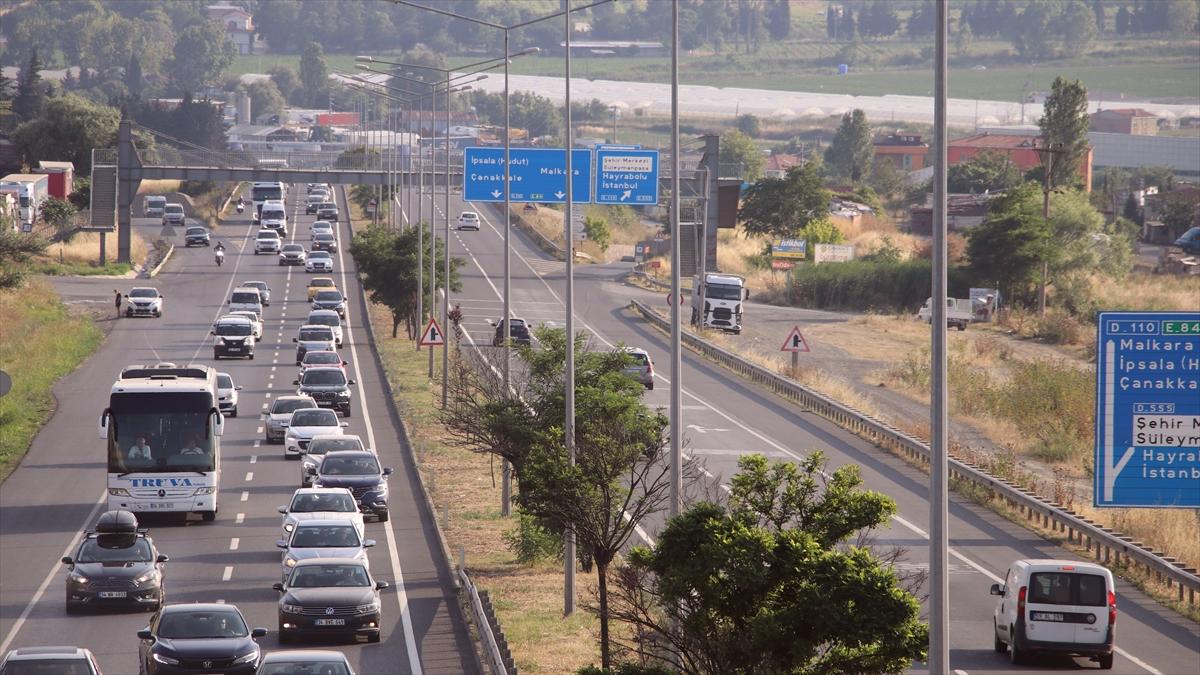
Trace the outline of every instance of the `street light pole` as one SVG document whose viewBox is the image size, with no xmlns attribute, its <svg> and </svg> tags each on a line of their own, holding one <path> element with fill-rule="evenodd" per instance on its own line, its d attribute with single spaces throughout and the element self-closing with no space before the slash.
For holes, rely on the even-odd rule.
<svg viewBox="0 0 1200 675">
<path fill-rule="evenodd" d="M 511 299 L 511 203 L 509 195 L 511 135 L 509 99 L 510 91 L 509 78 L 510 44 L 508 28 L 504 28 L 504 185 L 504 231 L 503 235 L 504 247 L 503 274 L 503 357 L 502 380 L 504 397 L 510 392 L 511 353 L 510 339 Z M 501 513 L 504 518 L 511 515 L 511 492 L 512 472 L 509 460 L 505 457 L 502 461 L 502 496 Z"/>
<path fill-rule="evenodd" d="M 569 466 L 573 467 L 576 461 L 575 434 L 575 372 L 573 298 L 573 269 L 574 247 L 573 224 L 574 219 L 572 157 L 571 70 L 571 28 L 570 0 L 566 0 L 568 10 L 564 12 L 565 38 L 565 54 L 564 58 L 565 80 L 565 133 L 566 211 L 564 219 L 566 258 L 565 320 L 566 325 L 565 400 L 565 440 Z M 576 539 L 573 524 L 569 523 L 565 532 L 564 553 L 564 616 L 570 616 L 576 611 L 575 591 Z"/>
<path fill-rule="evenodd" d="M 671 233 L 671 298 L 670 307 L 671 327 L 670 437 L 671 446 L 670 471 L 671 490 L 669 514 L 673 517 L 680 515 L 682 508 L 682 456 L 681 433 L 682 428 L 681 385 L 681 367 L 680 264 L 679 192 L 680 184 L 678 82 L 678 0 L 673 0 L 671 16 L 672 29 L 671 68 L 671 168 L 669 218 Z"/>
<path fill-rule="evenodd" d="M 451 97 L 450 72 L 447 70 L 445 83 L 446 97 L 446 131 L 444 175 L 444 223 L 443 240 L 444 244 L 443 261 L 443 280 L 444 288 L 442 306 L 442 316 L 441 328 L 444 338 L 448 320 L 448 307 L 450 268 L 449 243 L 450 225 L 450 149 Z M 448 361 L 449 341 L 444 339 L 442 353 L 442 408 L 446 410 L 448 397 Z"/>
</svg>

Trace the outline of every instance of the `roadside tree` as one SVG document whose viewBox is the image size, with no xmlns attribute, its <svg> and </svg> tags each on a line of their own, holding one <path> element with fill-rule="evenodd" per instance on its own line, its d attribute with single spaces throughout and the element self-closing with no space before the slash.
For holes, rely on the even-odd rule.
<svg viewBox="0 0 1200 675">
<path fill-rule="evenodd" d="M 220 24 L 212 22 L 205 22 L 190 27 L 182 31 L 177 38 L 169 68 L 171 79 L 177 88 L 183 92 L 199 93 L 204 89 L 221 81 L 224 72 L 232 63 L 237 51 Z"/>
<path fill-rule="evenodd" d="M 824 155 L 826 164 L 832 175 L 858 183 L 869 174 L 874 152 L 871 130 L 864 112 L 859 108 L 843 115 L 841 123 Z"/>
<path fill-rule="evenodd" d="M 392 314 L 392 337 L 397 338 L 400 324 L 405 324 L 409 339 L 413 339 L 418 335 L 420 317 L 416 316 L 418 275 L 424 275 L 424 287 L 427 291 L 433 285 L 426 265 L 418 266 L 418 239 L 417 228 L 410 228 L 398 234 L 389 231 L 384 226 L 370 226 L 354 237 L 350 249 L 371 301 L 387 307 Z M 430 255 L 435 255 L 438 285 L 445 288 L 445 280 L 443 275 L 445 248 L 439 239 L 434 249 L 430 244 L 429 238 L 424 238 L 424 259 L 427 263 Z M 459 276 L 462 259 L 453 257 L 450 262 L 450 291 L 461 291 Z"/>
<path fill-rule="evenodd" d="M 295 97 L 308 105 L 317 106 L 321 105 L 327 101 L 329 88 L 328 69 L 321 45 L 315 42 L 308 42 L 304 48 L 299 67 L 299 78 L 301 90 Z"/>
<path fill-rule="evenodd" d="M 73 94 L 47 99 L 40 114 L 35 118 L 21 124 L 11 134 L 12 140 L 30 163 L 45 159 L 72 161 L 78 172 L 84 174 L 91 169 L 91 149 L 98 147 L 107 147 L 115 141 L 120 115 L 117 109 L 96 104 Z"/>
<path fill-rule="evenodd" d="M 765 159 L 761 150 L 750 136 L 738 129 L 732 129 L 722 135 L 720 139 L 720 163 L 726 165 L 739 165 L 739 176 L 745 181 L 753 183 L 762 175 Z"/>
<path fill-rule="evenodd" d="M 778 238 L 793 237 L 812 223 L 827 218 L 831 195 L 823 186 L 818 162 L 810 159 L 802 165 L 790 168 L 783 178 L 766 178 L 750 186 L 739 210 L 738 218 L 744 222 L 747 236 L 758 235 L 767 235 Z"/>
<path fill-rule="evenodd" d="M 1010 161 L 1006 154 L 989 151 L 985 151 L 962 163 L 949 167 L 947 179 L 949 193 L 976 193 L 1004 191 L 1019 185 L 1023 179 L 1020 169 Z"/>
<path fill-rule="evenodd" d="M 1039 123 L 1042 142 L 1052 147 L 1061 143 L 1061 151 L 1054 154 L 1051 180 L 1053 186 L 1065 186 L 1073 184 L 1089 147 L 1088 132 L 1090 125 L 1086 87 L 1079 81 L 1069 82 L 1061 77 L 1056 77 L 1044 106 L 1045 112 Z"/>
</svg>

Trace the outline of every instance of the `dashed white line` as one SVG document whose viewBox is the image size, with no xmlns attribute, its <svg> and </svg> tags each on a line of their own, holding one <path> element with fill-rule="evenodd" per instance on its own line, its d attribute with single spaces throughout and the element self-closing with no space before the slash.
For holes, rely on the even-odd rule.
<svg viewBox="0 0 1200 675">
<path fill-rule="evenodd" d="M 258 426 L 256 429 L 255 433 L 257 434 L 261 434 L 263 432 L 263 428 L 262 426 Z"/>
<path fill-rule="evenodd" d="M 242 502 L 248 501 L 249 496 L 249 492 L 247 491 L 242 491 L 240 497 L 240 501 L 244 501 Z"/>
<path fill-rule="evenodd" d="M 244 523 L 245 518 L 245 514 L 243 513 L 238 513 L 235 518 L 235 524 L 240 524 Z"/>
<path fill-rule="evenodd" d="M 222 581 L 227 582 L 231 580 L 233 572 L 233 566 L 225 566 L 224 571 L 222 577 Z"/>
<path fill-rule="evenodd" d="M 229 550 L 238 550 L 240 543 L 240 538 L 234 537 L 230 539 Z"/>
<path fill-rule="evenodd" d="M 255 440 L 252 447 L 256 448 L 260 447 L 261 440 Z M 251 463 L 253 463 L 253 459 L 252 458 Z M 260 430 L 261 432 L 261 427 Z"/>
<path fill-rule="evenodd" d="M 257 460 L 257 455 L 252 455 L 250 459 L 250 464 L 255 464 Z M 257 443 L 254 447 L 258 447 Z"/>
<path fill-rule="evenodd" d="M 251 472 L 247 472 L 244 480 L 247 482 L 251 482 L 253 479 L 254 474 L 251 470 Z"/>
<path fill-rule="evenodd" d="M 264 402 L 262 405 L 262 410 L 266 410 L 268 408 L 268 404 Z"/>
</svg>

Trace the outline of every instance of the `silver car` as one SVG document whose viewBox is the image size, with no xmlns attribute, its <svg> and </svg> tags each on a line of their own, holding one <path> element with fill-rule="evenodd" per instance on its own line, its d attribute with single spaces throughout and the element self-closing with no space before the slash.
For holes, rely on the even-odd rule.
<svg viewBox="0 0 1200 675">
<path fill-rule="evenodd" d="M 284 582 L 292 569 L 298 561 L 314 558 L 347 558 L 359 561 L 369 569 L 369 562 L 366 549 L 376 546 L 375 540 L 361 538 L 355 525 L 348 517 L 341 519 L 325 519 L 309 522 L 298 522 L 290 537 L 276 541 L 276 546 L 283 550 L 281 576 Z"/>
<path fill-rule="evenodd" d="M 265 439 L 267 443 L 280 443 L 284 440 L 292 414 L 296 410 L 306 408 L 317 408 L 315 400 L 308 396 L 282 396 L 275 399 L 266 415 L 266 423 L 264 427 Z"/>
<path fill-rule="evenodd" d="M 300 477 L 300 482 L 303 487 L 309 487 L 312 482 L 312 476 L 316 474 L 316 470 L 327 452 L 348 450 L 355 451 L 363 451 L 367 449 L 359 436 L 350 434 L 342 435 L 324 435 L 314 436 L 301 456 Z"/>
<path fill-rule="evenodd" d="M 623 368 L 623 373 L 629 376 L 650 390 L 654 389 L 654 372 L 652 360 L 646 350 L 638 348 L 626 348 L 622 351 L 630 358 L 630 364 Z"/>
<path fill-rule="evenodd" d="M 300 488 L 295 491 L 289 504 L 278 508 L 283 517 L 282 525 L 284 537 L 288 537 L 299 522 L 309 520 L 350 519 L 355 524 L 360 536 L 365 538 L 365 527 L 363 519 L 352 493 L 348 488 Z"/>
</svg>

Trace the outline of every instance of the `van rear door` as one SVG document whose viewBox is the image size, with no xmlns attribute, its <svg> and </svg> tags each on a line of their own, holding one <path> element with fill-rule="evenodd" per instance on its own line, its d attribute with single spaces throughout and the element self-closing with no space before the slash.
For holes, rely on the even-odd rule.
<svg viewBox="0 0 1200 675">
<path fill-rule="evenodd" d="M 1060 643 L 1077 643 L 1077 626 L 1088 625 L 1089 616 L 1093 626 L 1099 625 L 1100 617 L 1095 617 L 1079 604 L 1080 576 L 1097 577 L 1063 569 L 1059 570 L 1034 571 L 1030 576 L 1026 608 L 1026 636 L 1029 640 Z M 1103 577 L 1099 577 L 1101 588 L 1103 588 Z M 1098 642 L 1103 642 L 1103 632 L 1101 638 Z"/>
</svg>

